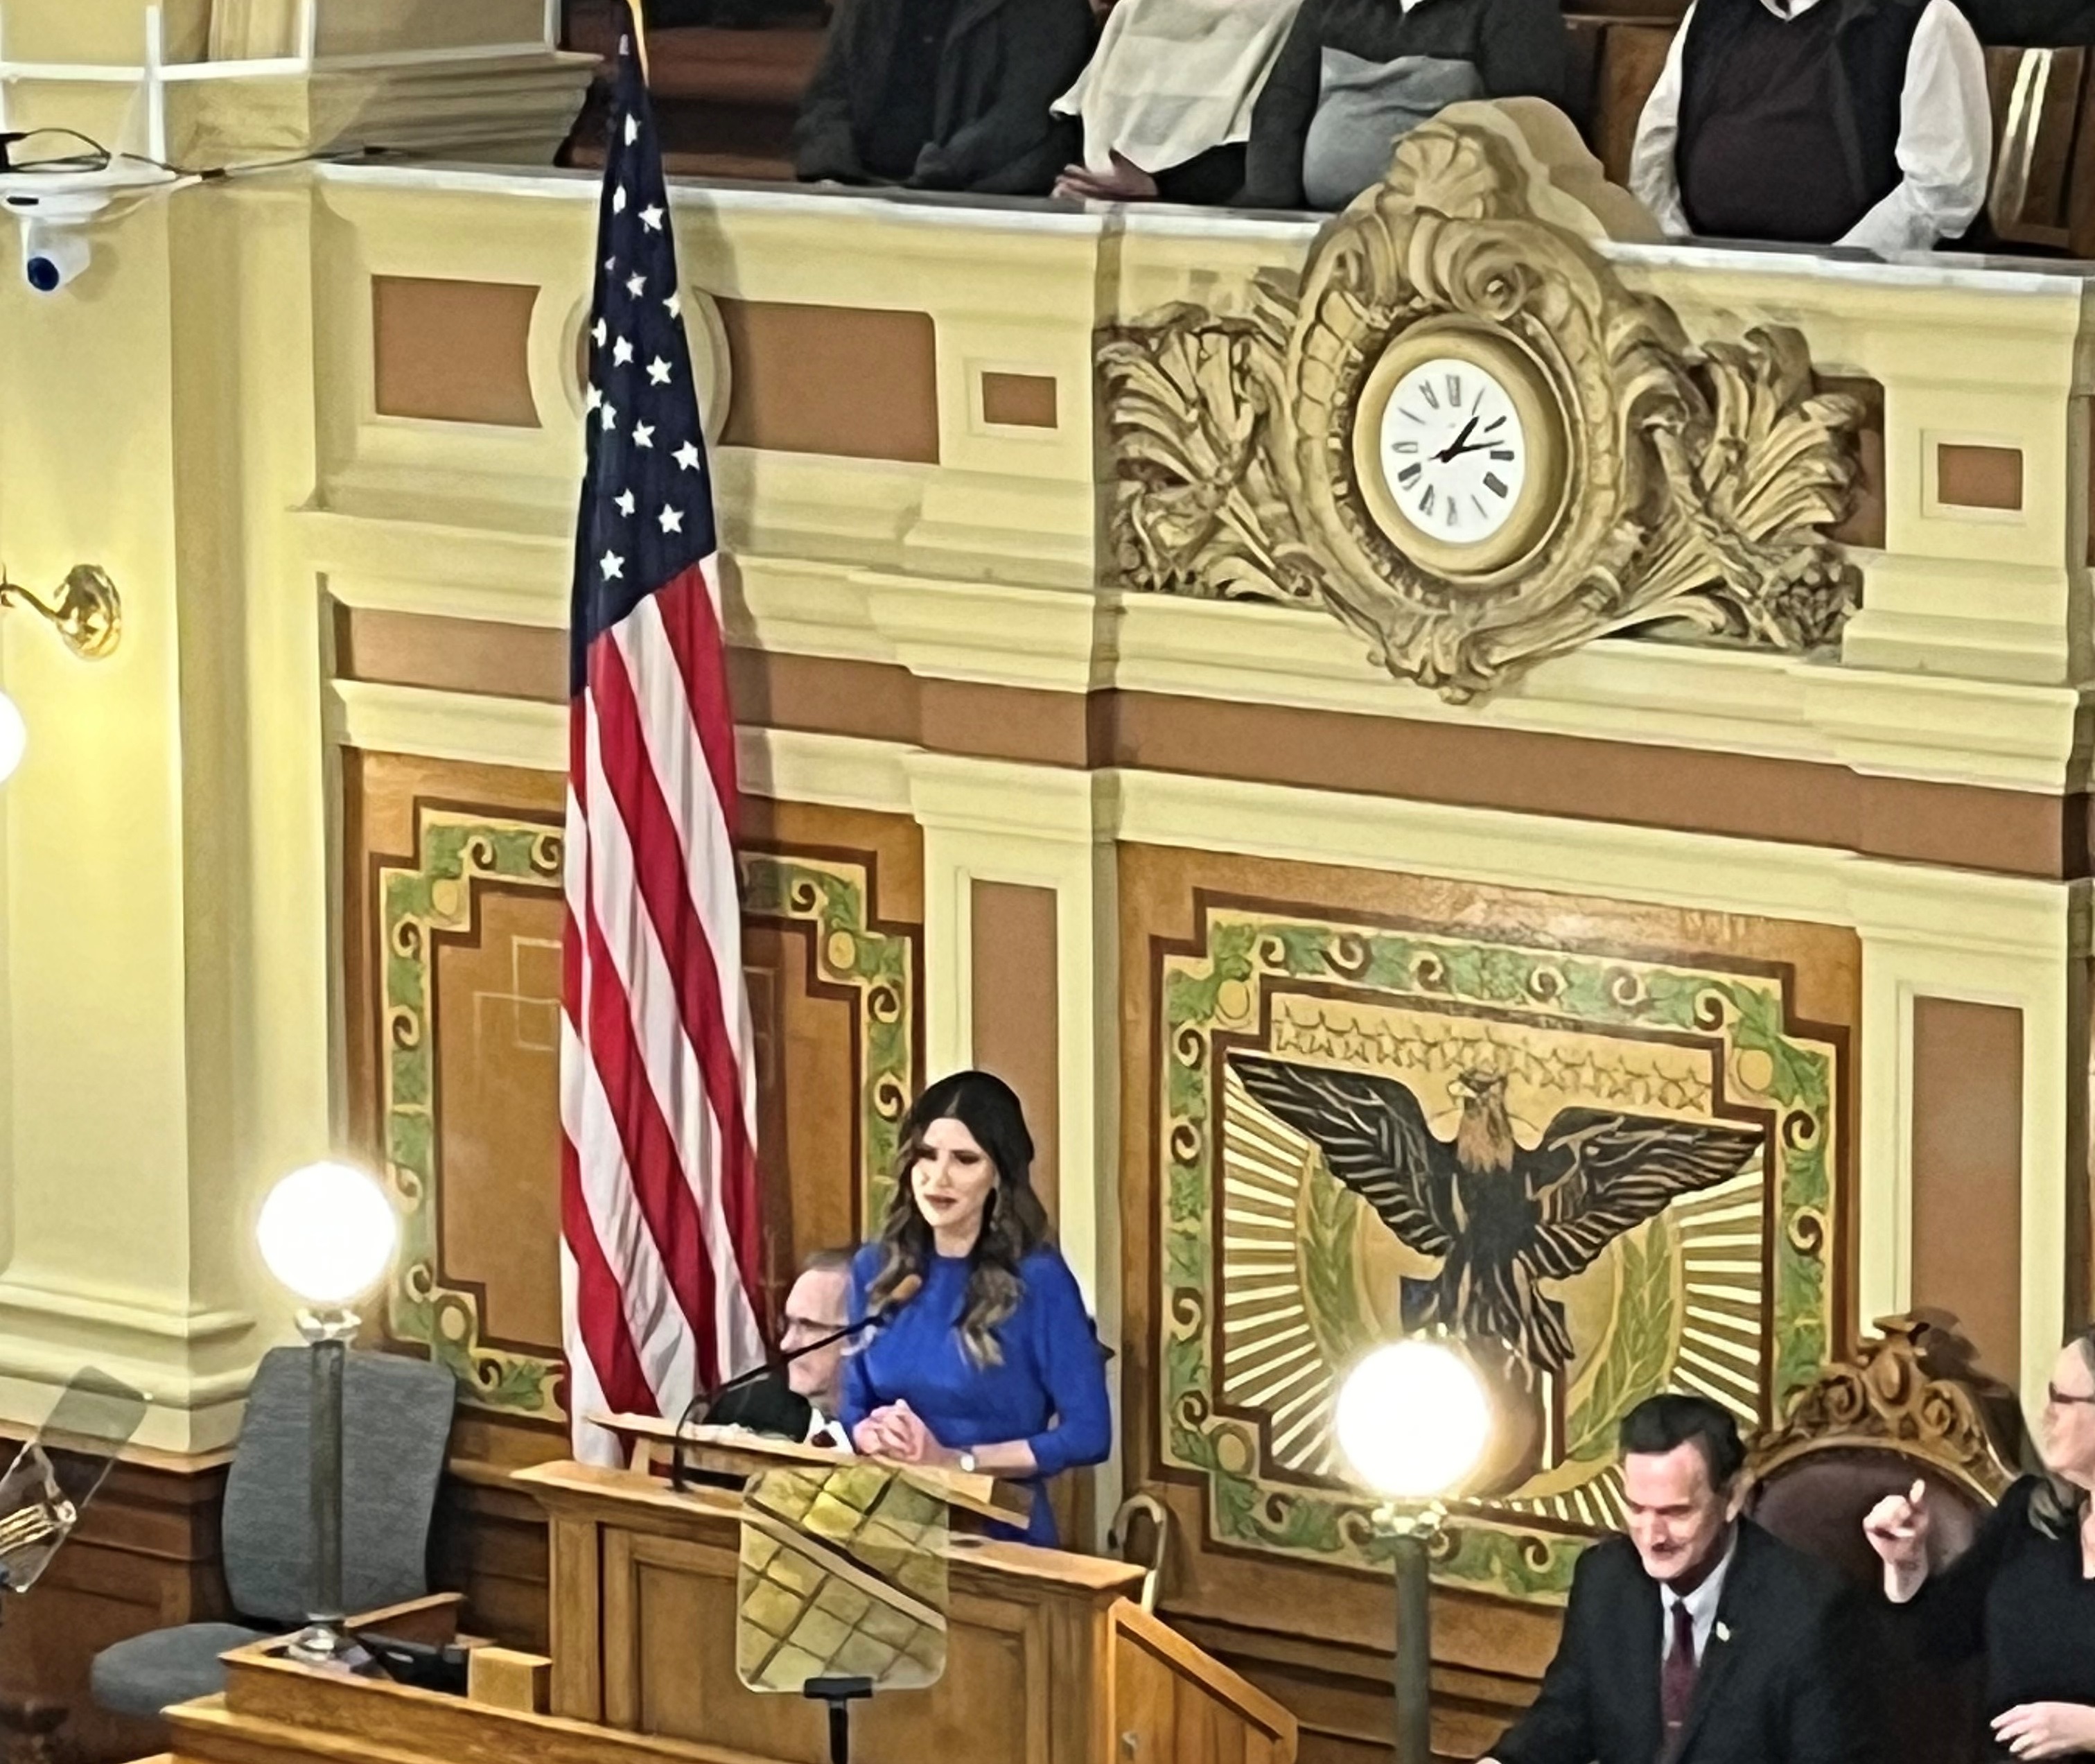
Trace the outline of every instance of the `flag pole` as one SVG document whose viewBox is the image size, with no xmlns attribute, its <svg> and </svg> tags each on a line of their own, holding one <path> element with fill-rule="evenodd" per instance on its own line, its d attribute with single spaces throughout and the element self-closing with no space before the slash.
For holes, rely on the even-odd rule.
<svg viewBox="0 0 2095 1764">
<path fill-rule="evenodd" d="M 643 0 L 629 0 L 629 13 L 635 49 L 638 61 L 643 85 L 651 85 L 649 66 L 645 24 Z"/>
</svg>

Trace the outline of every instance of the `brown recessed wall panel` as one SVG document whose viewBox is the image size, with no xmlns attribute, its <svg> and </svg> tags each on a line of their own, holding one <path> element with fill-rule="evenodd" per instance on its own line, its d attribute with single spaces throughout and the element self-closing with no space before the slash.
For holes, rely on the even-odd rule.
<svg viewBox="0 0 2095 1764">
<path fill-rule="evenodd" d="M 907 743 L 939 751 L 1065 767 L 1126 767 L 1696 831 L 1787 843 L 1840 846 L 1897 860 L 2068 879 L 2087 873 L 2087 799 L 1859 774 L 1833 765 L 1757 756 L 1666 748 L 1518 730 L 1121 690 L 1083 694 L 921 679 L 892 664 L 730 650 L 730 675 L 738 721 L 748 725 Z"/>
<path fill-rule="evenodd" d="M 377 276 L 372 281 L 375 407 L 379 414 L 522 428 L 541 426 L 530 380 L 529 345 L 531 317 L 540 290 L 535 285 L 461 280 Z"/>
<path fill-rule="evenodd" d="M 722 444 L 760 449 L 935 464 L 939 460 L 934 323 L 922 312 L 725 299 L 718 303 L 732 364 L 732 398 L 721 436 Z"/>
<path fill-rule="evenodd" d="M 1942 506 L 2012 512 L 2022 509 L 2023 494 L 2023 459 L 2019 448 L 1971 444 L 1939 443 L 1936 446 L 1936 501 Z"/>
<path fill-rule="evenodd" d="M 2023 1016 L 2014 1008 L 1921 996 L 1913 1002 L 1912 1296 L 1915 1309 L 1952 1313 L 1984 1370 L 2010 1383 L 2018 1374 L 2020 1339 Z"/>
<path fill-rule="evenodd" d="M 972 885 L 971 937 L 973 1057 L 976 1065 L 1005 1079 L 1019 1095 L 1036 1149 L 1033 1181 L 1052 1217 L 1058 1213 L 1059 1152 L 1056 1124 L 1059 1110 L 1056 896 L 1049 888 L 976 880 Z"/>
<path fill-rule="evenodd" d="M 335 606 L 335 673 L 338 678 L 549 702 L 564 702 L 568 696 L 568 636 L 564 629 L 346 607 Z"/>
<path fill-rule="evenodd" d="M 551 1348 L 562 1340 L 559 1278 L 559 1087 L 564 900 L 555 891 L 481 886 L 468 930 L 438 934 L 433 953 L 437 1030 L 435 1055 L 442 1161 L 439 1261 L 448 1281 L 480 1293 L 481 1326 L 489 1339 Z"/>
<path fill-rule="evenodd" d="M 982 420 L 989 424 L 1052 430 L 1058 426 L 1056 383 L 1052 377 L 1007 372 L 984 372 L 981 377 L 981 400 Z"/>
</svg>

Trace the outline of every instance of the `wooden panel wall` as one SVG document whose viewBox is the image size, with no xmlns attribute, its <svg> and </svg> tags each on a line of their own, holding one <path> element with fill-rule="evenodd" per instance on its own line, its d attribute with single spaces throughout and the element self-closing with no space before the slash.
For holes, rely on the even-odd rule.
<svg viewBox="0 0 2095 1764">
<path fill-rule="evenodd" d="M 88 1675 L 94 1655 L 103 1647 L 157 1627 L 225 1618 L 229 1609 L 220 1559 L 219 1522 L 227 1457 L 163 1461 L 137 1453 L 112 1469 L 80 1526 L 26 1598 L 10 1598 L 0 1636 L 0 1742 L 8 1759 L 34 1757 L 25 1736 L 54 1731 L 68 1764 L 111 1764 L 159 1749 L 166 1743 L 163 1724 L 107 1714 L 93 1706 Z M 7 1437 L 0 1447 L 11 1457 L 20 1441 Z"/>
<path fill-rule="evenodd" d="M 1532 1146 L 1557 1104 L 1607 1082 L 1672 1119 L 1728 1116 L 1766 1122 L 1771 1132 L 1762 1174 L 1716 1197 L 1731 1217 L 1817 1247 L 1792 1265 L 1771 1248 L 1800 1322 L 1781 1331 L 1740 1322 L 1731 1342 L 1752 1339 L 1749 1383 L 1789 1378 L 1852 1340 L 1852 1027 L 1859 1019 L 1858 947 L 1849 933 L 1825 928 L 1160 848 L 1122 847 L 1123 1394 L 1126 1483 L 1165 1502 L 1175 1522 L 1161 1609 L 1176 1627 L 1289 1706 L 1303 1723 L 1304 1764 L 1378 1764 L 1391 1742 L 1387 1678 L 1393 1593 L 1344 1515 L 1337 1466 L 1315 1461 L 1314 1403 L 1281 1414 L 1292 1392 L 1288 1353 L 1309 1343 L 1327 1352 L 1331 1313 L 1357 1304 L 1359 1328 L 1384 1335 L 1396 1328 L 1398 1278 L 1432 1271 L 1336 1185 L 1287 1217 L 1275 1199 L 1270 1283 L 1257 1305 L 1205 1296 L 1204 1259 L 1235 1253 L 1190 1170 L 1251 1154 L 1230 1137 L 1265 1135 L 1267 1172 L 1229 1163 L 1231 1187 L 1329 1183 L 1309 1141 L 1264 1125 L 1222 1070 L 1235 1050 L 1393 1074 L 1425 1098 L 1453 1040 L 1464 1064 L 1507 1072 L 1516 1141 Z M 1460 1509 L 1459 1559 L 1444 1563 L 1435 1596 L 1435 1748 L 1450 1757 L 1475 1757 L 1529 1698 L 1554 1645 L 1561 1592 L 1548 1592 L 1543 1556 L 1518 1543 L 1501 1553 L 1483 1522 L 1513 1509 Z M 1627 1328 L 1623 1307 L 1668 1258 L 1695 1254 L 1702 1226 L 1657 1222 L 1600 1265 L 1597 1284 L 1561 1291 L 1575 1349 L 1566 1401 L 1610 1457 L 1616 1399 L 1596 1393 L 1595 1361 Z M 1241 1352 L 1273 1281 L 1310 1268 L 1327 1233 L 1342 1249 L 1313 1270 L 1325 1288 L 1275 1349 L 1270 1401 L 1217 1385 L 1213 1357 Z M 1283 1429 L 1307 1418 L 1296 1469 L 1261 1471 L 1287 1446 Z M 1679 1331 L 1733 1326 L 1683 1312 L 1653 1341 L 1662 1356 Z M 1532 1507 L 1537 1548 L 1577 1524 Z M 1216 1082 L 1214 1113 L 1188 1113 L 1187 1090 Z M 1774 1038 L 1756 1048 L 1735 1038 L 1749 1017 Z M 1213 1304 L 1213 1324 L 1186 1335 L 1187 1319 Z M 1748 1409 L 1766 1407 L 1767 1391 L 1732 1394 Z M 1579 1484 L 1575 1463 L 1537 1487 Z M 1427 1122 L 1444 1140 L 1453 1130 L 1435 1104 Z M 1407 1043 L 1406 1013 L 1427 1026 Z M 1797 1352 L 1800 1334 L 1815 1338 L 1808 1357 Z"/>
<path fill-rule="evenodd" d="M 2010 1007 L 1926 996 L 1913 1000 L 1912 1299 L 1915 1309 L 1951 1320 L 1973 1350 L 1972 1370 L 2012 1383 L 2017 1377 L 2021 1335 L 2023 1013 Z"/>
<path fill-rule="evenodd" d="M 563 904 L 557 888 L 562 780 L 553 775 L 353 751 L 344 754 L 344 980 L 352 1127 L 359 1146 L 388 1169 L 406 1208 L 407 1253 L 375 1328 L 381 1345 L 438 1358 L 460 1376 L 464 1400 L 434 1544 L 440 1583 L 467 1588 L 479 1631 L 529 1647 L 544 1642 L 547 1544 L 535 1506 L 502 1485 L 506 1470 L 565 1453 L 568 1439 L 560 1359 L 557 1069 Z M 804 1254 L 859 1239 L 869 1188 L 892 1159 L 892 1130 L 919 1081 L 921 841 L 908 819 L 747 799 L 744 804 L 745 953 L 758 1071 L 760 1143 L 770 1252 L 763 1295 L 773 1317 Z"/>
</svg>

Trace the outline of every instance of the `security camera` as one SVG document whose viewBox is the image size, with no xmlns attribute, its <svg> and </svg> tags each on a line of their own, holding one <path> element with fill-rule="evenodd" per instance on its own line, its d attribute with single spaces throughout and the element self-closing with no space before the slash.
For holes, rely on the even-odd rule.
<svg viewBox="0 0 2095 1764">
<path fill-rule="evenodd" d="M 21 233 L 23 276 L 29 288 L 41 294 L 54 294 L 78 277 L 92 258 L 90 227 L 111 199 L 107 189 L 84 189 L 66 188 L 55 179 L 46 181 L 42 188 L 24 189 L 17 177 L 0 189 L 0 207 L 15 214 Z"/>
<path fill-rule="evenodd" d="M 85 232 L 42 221 L 28 221 L 21 229 L 23 244 L 23 274 L 30 288 L 41 294 L 53 294 L 71 281 L 87 267 L 93 253 Z"/>
</svg>

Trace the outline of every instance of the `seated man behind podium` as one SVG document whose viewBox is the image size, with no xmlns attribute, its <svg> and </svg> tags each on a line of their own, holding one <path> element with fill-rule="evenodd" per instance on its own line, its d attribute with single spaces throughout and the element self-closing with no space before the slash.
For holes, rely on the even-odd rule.
<svg viewBox="0 0 2095 1764">
<path fill-rule="evenodd" d="M 1700 1396 L 1664 1394 L 1632 1409 L 1620 1427 L 1628 1535 L 1596 1544 L 1578 1563 L 1560 1646 L 1532 1709 L 1493 1749 L 1497 1764 L 1845 1764 L 1870 1756 L 1855 1698 L 1847 1590 L 1831 1571 L 1740 1516 L 1744 1450 L 1731 1415 Z"/>
<path fill-rule="evenodd" d="M 1101 1348 L 1072 1272 L 1049 1239 L 1049 1221 L 1030 1179 L 1034 1148 L 1017 1095 L 990 1073 L 967 1070 L 937 1081 L 917 1100 L 902 1123 L 895 1191 L 876 1240 L 860 1252 L 852 1268 L 852 1318 L 886 1318 L 847 1361 L 843 1414 L 861 1454 L 995 1474 L 1033 1485 L 1035 1496 L 1025 1541 L 1052 1547 L 1056 1541 L 1056 1519 L 1039 1485 L 1061 1470 L 1102 1461 L 1111 1448 L 1111 1422 Z"/>
<path fill-rule="evenodd" d="M 848 1442 L 838 1419 L 846 1341 L 839 1339 L 810 1351 L 804 1351 L 844 1327 L 847 1321 L 852 1251 L 830 1248 L 808 1256 L 787 1296 L 779 1346 L 782 1355 L 799 1355 L 762 1380 L 726 1392 L 705 1415 L 708 1424 L 741 1426 L 761 1434 L 848 1450 Z"/>
<path fill-rule="evenodd" d="M 1883 255 L 1923 250 L 1963 234 L 1984 203 L 1991 150 L 1991 112 L 1983 53 L 1972 28 L 1953 0 L 1693 0 L 1640 119 L 1627 183 L 1669 233 L 1798 244 L 1854 246 Z"/>
</svg>

